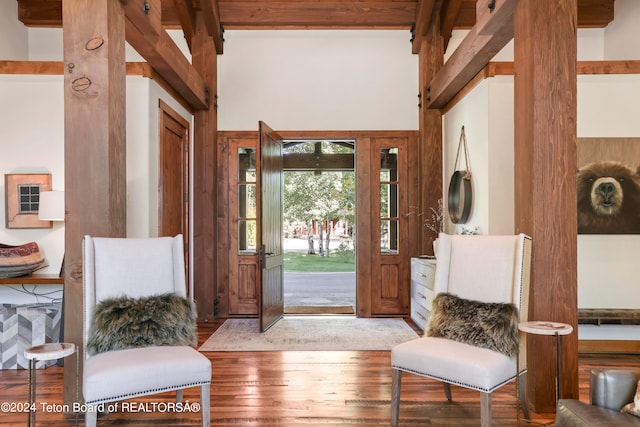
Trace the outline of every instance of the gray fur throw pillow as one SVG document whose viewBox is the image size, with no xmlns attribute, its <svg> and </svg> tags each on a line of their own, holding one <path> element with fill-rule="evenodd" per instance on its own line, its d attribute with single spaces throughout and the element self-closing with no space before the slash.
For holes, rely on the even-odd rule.
<svg viewBox="0 0 640 427">
<path fill-rule="evenodd" d="M 190 301 L 183 297 L 168 293 L 136 299 L 125 297 L 108 298 L 100 302 L 96 307 L 90 330 L 89 340 L 87 346 L 88 351 L 93 354 L 114 350 L 120 350 L 130 348 L 167 345 L 177 346 L 182 345 L 193 346 L 197 345 L 197 336 L 196 313 L 194 305 Z"/>
<path fill-rule="evenodd" d="M 514 304 L 504 303 L 488 303 L 460 298 L 455 295 L 447 293 L 439 293 L 433 300 L 431 313 L 427 328 L 426 336 L 441 337 L 493 350 L 511 356 L 517 355 L 519 349 L 518 320 L 518 310 Z"/>
</svg>

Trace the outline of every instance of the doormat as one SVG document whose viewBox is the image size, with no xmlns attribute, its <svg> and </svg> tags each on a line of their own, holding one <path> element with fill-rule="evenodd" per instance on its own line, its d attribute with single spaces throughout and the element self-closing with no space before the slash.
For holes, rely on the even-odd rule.
<svg viewBox="0 0 640 427">
<path fill-rule="evenodd" d="M 420 337 L 403 319 L 392 318 L 322 317 L 302 317 L 294 316 L 281 319 L 264 333 L 259 333 L 259 319 L 227 319 L 221 327 L 198 349 L 203 352 L 218 351 L 274 351 L 297 350 L 309 351 L 364 350 L 389 350 L 397 344 Z"/>
<path fill-rule="evenodd" d="M 285 314 L 298 315 L 311 315 L 342 314 L 351 315 L 355 314 L 353 307 L 349 305 L 350 306 L 285 306 L 284 311 Z"/>
</svg>

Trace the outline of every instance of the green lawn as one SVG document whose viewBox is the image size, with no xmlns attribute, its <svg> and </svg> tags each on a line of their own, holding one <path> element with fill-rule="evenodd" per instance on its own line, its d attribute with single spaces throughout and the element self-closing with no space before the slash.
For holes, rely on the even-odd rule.
<svg viewBox="0 0 640 427">
<path fill-rule="evenodd" d="M 337 252 L 331 253 L 330 257 L 328 258 L 317 255 L 308 255 L 303 252 L 285 252 L 284 257 L 284 263 L 285 271 L 308 272 L 355 272 L 355 259 L 352 251 L 347 251 L 343 252 Z"/>
</svg>

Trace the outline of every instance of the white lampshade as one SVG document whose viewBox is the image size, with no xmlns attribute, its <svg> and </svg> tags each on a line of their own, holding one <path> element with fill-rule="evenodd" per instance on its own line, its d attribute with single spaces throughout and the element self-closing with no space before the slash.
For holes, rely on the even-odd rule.
<svg viewBox="0 0 640 427">
<path fill-rule="evenodd" d="M 40 193 L 38 217 L 40 220 L 57 221 L 65 221 L 65 193 L 62 191 L 41 191 Z"/>
</svg>

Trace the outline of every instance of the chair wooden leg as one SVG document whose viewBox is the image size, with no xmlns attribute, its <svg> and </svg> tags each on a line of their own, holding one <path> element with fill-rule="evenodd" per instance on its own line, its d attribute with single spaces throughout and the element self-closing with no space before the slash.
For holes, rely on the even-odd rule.
<svg viewBox="0 0 640 427">
<path fill-rule="evenodd" d="M 398 426 L 399 414 L 401 385 L 402 375 L 402 371 L 398 369 L 392 369 L 392 380 L 391 413 L 391 426 L 394 427 Z"/>
<path fill-rule="evenodd" d="M 97 421 L 97 408 L 90 408 L 91 410 L 86 412 L 85 415 L 85 427 L 96 427 Z"/>
<path fill-rule="evenodd" d="M 452 400 L 451 388 L 449 383 L 443 382 L 443 386 L 446 398 L 450 403 Z"/>
<path fill-rule="evenodd" d="M 210 416 L 211 412 L 210 405 L 210 384 L 200 386 L 200 391 L 202 424 L 203 427 L 210 427 Z"/>
<path fill-rule="evenodd" d="M 480 404 L 481 416 L 481 427 L 490 427 L 492 422 L 491 402 L 492 398 L 491 393 L 480 392 L 480 400 L 481 406 Z"/>
</svg>

